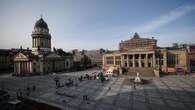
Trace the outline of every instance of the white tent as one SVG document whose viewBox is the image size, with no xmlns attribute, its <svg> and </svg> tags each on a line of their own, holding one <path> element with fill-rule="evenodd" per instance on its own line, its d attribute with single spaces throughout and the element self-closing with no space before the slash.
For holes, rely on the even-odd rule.
<svg viewBox="0 0 195 110">
<path fill-rule="evenodd" d="M 113 74 L 113 69 L 108 69 L 105 74 Z"/>
</svg>

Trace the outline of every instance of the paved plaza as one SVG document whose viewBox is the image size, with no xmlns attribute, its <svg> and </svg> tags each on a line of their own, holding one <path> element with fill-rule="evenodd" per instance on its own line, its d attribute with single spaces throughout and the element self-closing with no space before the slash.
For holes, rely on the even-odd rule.
<svg viewBox="0 0 195 110">
<path fill-rule="evenodd" d="M 143 85 L 136 85 L 135 88 L 130 81 L 131 77 L 125 76 L 115 77 L 111 80 L 103 83 L 99 80 L 85 80 L 80 82 L 77 80 L 80 75 L 90 74 L 94 72 L 99 72 L 99 70 L 88 70 L 86 71 L 65 73 L 54 75 L 35 76 L 29 77 L 23 77 L 1 76 L 0 79 L 0 85 L 2 89 L 9 91 L 10 95 L 15 95 L 18 90 L 24 91 L 27 86 L 31 87 L 32 85 L 36 85 L 36 90 L 30 93 L 29 97 L 51 104 L 55 105 L 63 109 L 68 110 L 195 110 L 195 78 L 191 76 L 174 76 L 176 75 L 165 76 L 161 78 L 157 78 L 145 77 L 147 83 Z M 56 88 L 53 78 L 57 76 L 60 77 L 60 82 L 62 83 L 66 82 L 70 77 L 74 82 L 78 82 L 78 86 Z M 84 95 L 88 96 L 88 100 L 83 100 Z"/>
</svg>

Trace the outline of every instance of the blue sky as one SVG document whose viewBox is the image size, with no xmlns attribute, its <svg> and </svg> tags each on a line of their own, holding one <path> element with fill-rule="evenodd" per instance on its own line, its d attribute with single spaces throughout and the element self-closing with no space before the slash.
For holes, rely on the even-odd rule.
<svg viewBox="0 0 195 110">
<path fill-rule="evenodd" d="M 61 48 L 65 50 L 80 49 L 97 49 L 101 48 L 112 49 L 118 49 L 118 43 L 122 40 L 128 40 L 137 31 L 142 37 L 157 38 L 159 46 L 171 46 L 173 42 L 184 43 L 195 43 L 195 0 L 0 0 L 0 48 L 19 48 L 21 44 L 23 48 L 30 47 L 31 49 L 31 35 L 35 22 L 39 19 L 41 14 L 43 15 L 43 19 L 47 22 L 52 36 L 52 47 Z"/>
</svg>

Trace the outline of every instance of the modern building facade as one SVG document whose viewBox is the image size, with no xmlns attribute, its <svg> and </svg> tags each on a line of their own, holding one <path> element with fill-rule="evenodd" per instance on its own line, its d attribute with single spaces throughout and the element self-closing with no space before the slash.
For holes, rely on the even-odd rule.
<svg viewBox="0 0 195 110">
<path fill-rule="evenodd" d="M 112 52 L 103 56 L 103 68 L 104 70 L 111 69 L 116 71 L 122 74 L 136 75 L 137 72 L 144 76 L 158 76 L 159 72 L 174 73 L 178 71 L 179 72 L 184 72 L 188 70 L 187 65 L 187 52 L 185 48 L 171 48 L 167 47 L 167 48 L 158 47 L 157 44 L 157 40 L 152 37 L 153 38 L 141 38 L 136 32 L 133 37 L 129 40 L 119 42 L 119 50 L 115 51 Z"/>
<path fill-rule="evenodd" d="M 42 19 L 44 18 L 41 18 L 35 23 L 34 30 L 31 35 L 32 37 L 32 50 L 28 49 L 19 51 L 15 56 L 14 61 L 14 74 L 17 75 L 23 75 L 42 74 L 47 74 L 49 73 L 62 71 L 68 68 L 71 68 L 71 63 L 66 63 L 67 59 L 72 60 L 70 57 L 61 56 L 55 52 L 51 51 L 51 37 L 47 23 Z"/>
</svg>

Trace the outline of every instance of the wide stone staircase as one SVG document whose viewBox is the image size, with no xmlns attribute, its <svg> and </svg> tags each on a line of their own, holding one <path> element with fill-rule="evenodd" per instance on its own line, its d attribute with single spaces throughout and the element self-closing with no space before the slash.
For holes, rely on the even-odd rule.
<svg viewBox="0 0 195 110">
<path fill-rule="evenodd" d="M 136 75 L 138 71 L 140 76 L 149 77 L 154 77 L 155 76 L 154 71 L 154 69 L 152 68 L 140 68 L 136 67 L 138 68 L 129 68 L 127 72 L 128 75 L 132 76 L 136 76 Z"/>
</svg>

